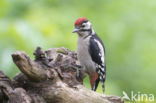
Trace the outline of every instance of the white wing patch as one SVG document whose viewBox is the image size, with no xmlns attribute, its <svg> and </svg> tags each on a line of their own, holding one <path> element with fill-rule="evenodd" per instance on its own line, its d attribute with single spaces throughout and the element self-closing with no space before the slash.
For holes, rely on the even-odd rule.
<svg viewBox="0 0 156 103">
<path fill-rule="evenodd" d="M 105 57 L 104 53 L 104 49 L 102 45 L 98 40 L 94 39 L 94 41 L 99 45 L 97 46 L 101 49 L 100 50 L 99 56 L 101 57 L 102 65 L 103 67 L 105 62 L 105 58 L 103 57 Z"/>
</svg>

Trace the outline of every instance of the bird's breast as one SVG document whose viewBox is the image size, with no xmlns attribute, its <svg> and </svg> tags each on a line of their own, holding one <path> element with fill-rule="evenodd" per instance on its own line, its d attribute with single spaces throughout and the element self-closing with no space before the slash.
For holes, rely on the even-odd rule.
<svg viewBox="0 0 156 103">
<path fill-rule="evenodd" d="M 90 38 L 85 39 L 79 38 L 78 41 L 78 48 L 77 49 L 78 59 L 80 62 L 80 63 L 84 68 L 86 72 L 91 72 L 96 70 L 95 67 L 95 65 L 91 58 L 91 57 L 88 50 L 89 48 L 88 49 L 89 45 L 89 40 L 86 40 Z"/>
</svg>

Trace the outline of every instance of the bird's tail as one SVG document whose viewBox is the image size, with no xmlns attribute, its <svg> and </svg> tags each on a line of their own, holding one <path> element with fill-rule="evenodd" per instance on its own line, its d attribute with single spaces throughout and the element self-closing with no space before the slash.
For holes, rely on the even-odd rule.
<svg viewBox="0 0 156 103">
<path fill-rule="evenodd" d="M 106 66 L 104 66 L 104 70 L 103 72 L 100 68 L 97 72 L 98 72 L 100 81 L 101 81 L 103 93 L 104 93 L 105 89 L 105 85 L 104 85 L 106 78 Z"/>
<path fill-rule="evenodd" d="M 98 78 L 96 80 L 92 89 L 94 91 L 96 91 L 97 88 L 100 80 L 98 76 Z"/>
</svg>

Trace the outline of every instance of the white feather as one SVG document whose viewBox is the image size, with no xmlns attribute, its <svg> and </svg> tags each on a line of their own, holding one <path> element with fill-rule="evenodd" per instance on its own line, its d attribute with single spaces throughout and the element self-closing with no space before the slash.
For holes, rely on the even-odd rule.
<svg viewBox="0 0 156 103">
<path fill-rule="evenodd" d="M 104 65 L 105 62 L 104 55 L 105 57 L 104 53 L 104 49 L 102 45 L 98 40 L 94 39 L 96 43 L 97 43 L 99 48 L 100 48 L 100 51 L 99 56 L 101 56 L 102 65 Z"/>
</svg>

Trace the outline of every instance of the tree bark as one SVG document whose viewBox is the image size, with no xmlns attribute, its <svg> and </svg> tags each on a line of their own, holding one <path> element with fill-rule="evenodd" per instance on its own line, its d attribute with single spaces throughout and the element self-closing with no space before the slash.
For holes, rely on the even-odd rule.
<svg viewBox="0 0 156 103">
<path fill-rule="evenodd" d="M 35 51 L 34 53 L 35 57 L 35 60 L 31 60 L 27 54 L 23 52 L 18 51 L 13 54 L 12 55 L 13 60 L 21 72 L 15 76 L 13 80 L 10 80 L 1 70 L 0 73 L 0 103 L 124 103 L 124 101 L 120 98 L 122 97 L 114 96 L 109 96 L 92 91 L 86 88 L 82 85 L 83 78 L 85 77 L 85 72 L 84 74 L 82 70 L 81 72 L 81 67 L 77 59 L 77 54 L 74 52 L 62 47 L 63 48 L 53 48 L 43 52 L 39 46 Z M 77 78 L 77 72 L 79 72 L 80 76 L 81 77 Z"/>
</svg>

